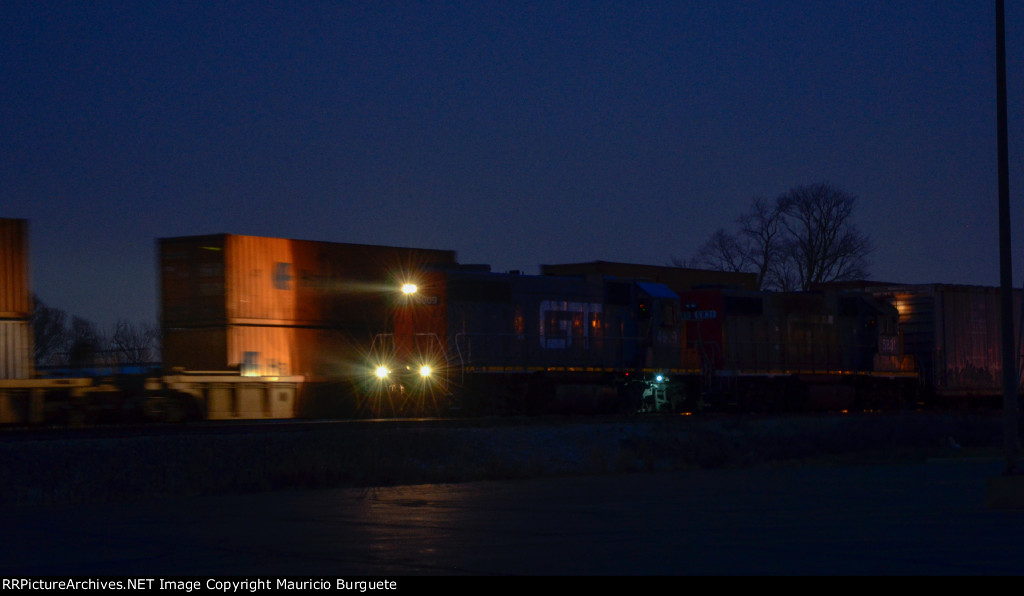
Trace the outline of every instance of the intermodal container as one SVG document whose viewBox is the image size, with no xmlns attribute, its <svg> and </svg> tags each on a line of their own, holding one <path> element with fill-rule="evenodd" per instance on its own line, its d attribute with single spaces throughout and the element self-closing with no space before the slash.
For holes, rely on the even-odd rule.
<svg viewBox="0 0 1024 596">
<path fill-rule="evenodd" d="M 28 221 L 21 219 L 0 219 L 0 319 L 30 319 L 32 311 L 32 305 L 28 269 Z"/>
<path fill-rule="evenodd" d="M 161 317 L 164 336 L 164 366 L 198 370 L 241 370 L 245 374 L 272 375 L 304 375 L 307 379 L 333 375 L 356 366 L 375 334 L 387 329 L 402 282 L 427 266 L 444 266 L 455 262 L 455 251 L 309 241 L 221 234 L 217 235 L 162 239 L 159 243 L 161 270 Z"/>
<path fill-rule="evenodd" d="M 999 287 L 938 284 L 879 287 L 869 289 L 873 294 L 892 303 L 899 312 L 899 321 L 905 352 L 915 357 L 923 383 L 938 394 L 948 396 L 997 395 L 1002 392 L 1002 371 L 1001 328 L 1003 321 Z M 1015 289 L 1013 297 L 1013 321 L 1009 322 L 1020 345 L 1022 292 Z"/>
<path fill-rule="evenodd" d="M 212 323 L 292 325 L 358 325 L 367 321 L 366 307 L 378 311 L 390 304 L 403 278 L 428 265 L 455 263 L 455 251 L 336 243 L 231 235 L 217 235 L 164 239 L 160 240 L 162 317 L 165 322 L 196 324 Z"/>
<path fill-rule="evenodd" d="M 32 361 L 33 357 L 33 347 L 31 323 L 27 320 L 0 320 L 0 379 L 27 379 L 32 377 L 33 373 Z"/>
</svg>

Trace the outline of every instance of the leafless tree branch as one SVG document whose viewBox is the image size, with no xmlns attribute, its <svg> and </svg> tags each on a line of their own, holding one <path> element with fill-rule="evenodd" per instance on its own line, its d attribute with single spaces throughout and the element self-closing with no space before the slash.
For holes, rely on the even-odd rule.
<svg viewBox="0 0 1024 596">
<path fill-rule="evenodd" d="M 695 255 L 693 261 L 701 266 L 719 270 L 752 272 L 757 274 L 759 287 L 780 290 L 808 289 L 818 283 L 864 278 L 867 274 L 867 258 L 872 249 L 869 238 L 851 221 L 857 198 L 828 183 L 795 187 L 771 201 L 761 197 L 754 198 L 748 211 L 735 219 L 739 228 L 734 234 L 719 228 Z"/>
</svg>

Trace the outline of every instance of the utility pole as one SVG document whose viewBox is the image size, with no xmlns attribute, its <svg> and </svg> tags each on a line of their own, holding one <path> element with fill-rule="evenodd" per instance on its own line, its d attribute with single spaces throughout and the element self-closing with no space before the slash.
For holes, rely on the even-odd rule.
<svg viewBox="0 0 1024 596">
<path fill-rule="evenodd" d="M 1020 444 L 1018 432 L 1018 384 L 1016 368 L 1016 349 L 1012 331 L 1013 322 L 1012 281 L 1010 226 L 1008 144 L 1004 0 L 996 0 L 997 118 L 998 123 L 999 231 L 1001 305 L 1001 342 L 1003 385 L 1004 429 L 1004 443 L 1006 454 L 1006 475 L 1020 475 Z"/>
</svg>

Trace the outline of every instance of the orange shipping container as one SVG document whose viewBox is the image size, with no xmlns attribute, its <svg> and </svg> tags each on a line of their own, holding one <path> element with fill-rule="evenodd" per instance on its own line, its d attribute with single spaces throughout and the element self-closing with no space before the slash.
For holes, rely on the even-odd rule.
<svg viewBox="0 0 1024 596">
<path fill-rule="evenodd" d="M 179 368 L 189 371 L 234 371 L 247 376 L 301 376 L 308 380 L 346 378 L 372 373 L 368 356 L 370 341 L 355 341 L 346 333 L 329 329 L 283 326 L 225 325 L 199 328 L 167 327 L 163 333 L 163 362 L 168 371 Z"/>
<path fill-rule="evenodd" d="M 455 263 L 455 251 L 336 243 L 231 235 L 217 235 L 160 239 L 162 314 L 164 322 L 200 326 L 212 323 L 278 325 L 359 326 L 384 305 L 389 305 L 403 277 L 428 265 Z"/>
<path fill-rule="evenodd" d="M 244 374 L 275 375 L 303 375 L 309 378 L 344 375 L 358 366 L 361 350 L 365 350 L 374 334 L 387 330 L 402 279 L 430 265 L 455 263 L 455 251 L 320 242 L 222 234 L 218 235 L 161 239 L 159 245 L 161 268 L 161 300 L 165 366 L 199 370 L 240 370 Z"/>
<path fill-rule="evenodd" d="M 32 311 L 32 306 L 28 270 L 28 221 L 21 219 L 0 219 L 0 319 L 30 319 Z"/>
</svg>

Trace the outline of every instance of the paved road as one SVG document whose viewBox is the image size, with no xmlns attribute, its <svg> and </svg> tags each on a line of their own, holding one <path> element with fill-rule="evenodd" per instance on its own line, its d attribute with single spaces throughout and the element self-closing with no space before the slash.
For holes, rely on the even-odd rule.
<svg viewBox="0 0 1024 596">
<path fill-rule="evenodd" d="M 985 509 L 988 481 L 1000 473 L 1000 461 L 975 460 L 880 466 L 774 468 L 682 472 L 351 490 L 292 491 L 262 494 L 179 498 L 156 502 L 67 506 L 53 509 L 8 509 L 0 512 L 0 576 L 63 575 L 409 576 L 414 575 L 892 574 L 1014 575 L 1024 573 L 1024 512 Z"/>
</svg>

